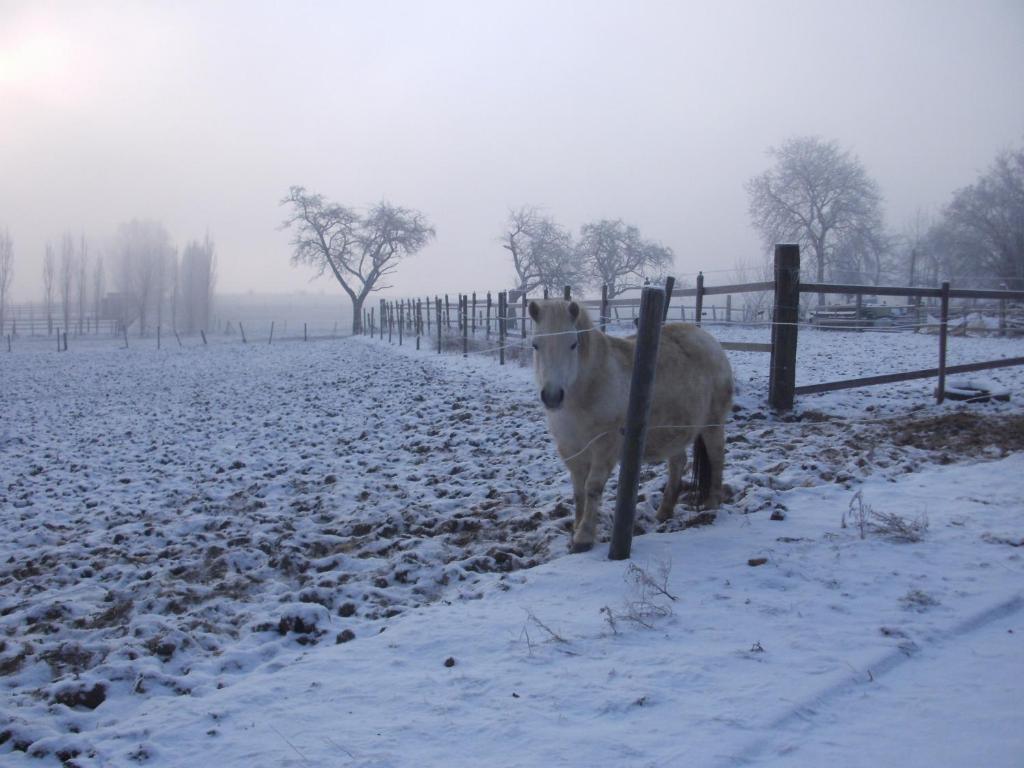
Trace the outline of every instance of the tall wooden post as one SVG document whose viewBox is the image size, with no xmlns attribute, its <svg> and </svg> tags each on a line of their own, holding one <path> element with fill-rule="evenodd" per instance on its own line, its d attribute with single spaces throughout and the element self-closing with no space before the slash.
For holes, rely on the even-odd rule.
<svg viewBox="0 0 1024 768">
<path fill-rule="evenodd" d="M 503 291 L 498 293 L 498 315 L 499 359 L 500 365 L 505 365 L 505 349 L 506 327 L 507 293 Z"/>
<path fill-rule="evenodd" d="M 386 303 L 384 299 L 380 299 L 380 333 L 379 338 L 383 342 L 385 326 L 387 321 L 386 308 Z"/>
<path fill-rule="evenodd" d="M 399 304 L 398 313 L 399 311 L 398 330 L 399 347 L 403 345 L 405 313 L 405 303 L 403 299 Z"/>
<path fill-rule="evenodd" d="M 431 334 L 431 303 L 428 296 L 427 298 L 426 305 L 427 309 L 426 316 L 426 327 L 427 335 L 430 336 Z"/>
<path fill-rule="evenodd" d="M 602 290 L 600 326 L 602 333 L 606 331 L 607 323 L 609 319 L 609 309 L 608 288 L 607 284 L 602 284 Z"/>
<path fill-rule="evenodd" d="M 269 336 L 268 345 L 272 344 L 273 337 L 274 335 L 275 321 L 272 321 Z"/>
<path fill-rule="evenodd" d="M 665 282 L 665 296 L 662 322 L 667 322 L 672 293 L 674 288 L 675 278 L 672 276 L 667 276 Z"/>
<path fill-rule="evenodd" d="M 444 302 L 445 320 L 445 324 L 446 328 L 450 328 L 451 323 L 450 308 L 449 295 L 445 294 Z"/>
<path fill-rule="evenodd" d="M 461 299 L 462 329 L 463 353 L 464 358 L 468 356 L 468 349 L 469 301 L 469 295 L 463 295 Z"/>
<path fill-rule="evenodd" d="M 856 296 L 856 321 L 855 325 L 858 332 L 862 332 L 864 329 L 862 324 L 863 314 L 863 295 L 859 293 Z"/>
<path fill-rule="evenodd" d="M 726 317 L 725 319 L 727 324 L 731 323 L 732 319 L 732 295 L 730 294 L 726 296 Z"/>
<path fill-rule="evenodd" d="M 642 289 L 640 311 L 624 435 L 614 521 L 609 558 L 615 560 L 627 559 L 630 554 L 640 473 L 652 397 L 661 329 L 664 312 L 665 291 L 656 287 L 646 287 Z"/>
<path fill-rule="evenodd" d="M 437 332 L 437 344 L 438 354 L 442 353 L 443 334 L 442 323 L 442 306 L 440 297 L 435 297 L 436 322 Z"/>
<path fill-rule="evenodd" d="M 522 309 L 521 336 L 525 340 L 527 333 L 527 313 L 528 301 L 526 292 L 524 290 L 522 297 L 521 307 Z"/>
<path fill-rule="evenodd" d="M 563 298 L 567 301 L 571 301 L 572 296 L 571 295 L 571 286 L 564 286 L 563 293 Z"/>
<path fill-rule="evenodd" d="M 946 362 L 949 311 L 949 300 L 950 282 L 942 282 L 941 287 L 941 295 L 939 339 L 939 351 L 938 384 L 936 392 L 937 404 L 943 403 L 945 394 Z"/>
<path fill-rule="evenodd" d="M 695 320 L 695 324 L 698 326 L 702 325 L 704 281 L 703 273 L 699 271 L 696 281 L 696 297 Z"/>
<path fill-rule="evenodd" d="M 794 402 L 799 301 L 800 254 L 798 244 L 781 244 L 775 246 L 775 296 L 771 337 L 772 343 L 769 388 L 769 404 L 774 409 L 782 411 L 792 409 Z"/>
<path fill-rule="evenodd" d="M 486 300 L 486 323 L 485 338 L 489 340 L 491 331 L 491 313 L 492 301 L 491 292 L 488 290 Z"/>
</svg>

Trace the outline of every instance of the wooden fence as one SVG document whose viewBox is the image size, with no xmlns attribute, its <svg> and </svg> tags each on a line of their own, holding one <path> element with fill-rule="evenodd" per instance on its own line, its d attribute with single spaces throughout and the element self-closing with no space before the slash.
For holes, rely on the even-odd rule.
<svg viewBox="0 0 1024 768">
<path fill-rule="evenodd" d="M 946 394 L 945 380 L 947 375 L 1023 365 L 1024 357 L 1015 357 L 951 366 L 946 365 L 951 299 L 985 299 L 999 302 L 1002 328 L 1005 332 L 1006 307 L 1009 302 L 1024 301 L 1024 291 L 1003 291 L 968 289 L 952 289 L 948 281 L 939 288 L 800 283 L 800 248 L 795 245 L 777 245 L 775 251 L 775 293 L 772 335 L 772 357 L 769 386 L 769 404 L 777 410 L 791 410 L 797 395 L 819 393 L 926 378 L 937 378 L 936 401 L 942 403 Z M 797 344 L 799 325 L 799 300 L 801 294 L 826 294 L 892 296 L 922 298 L 937 298 L 939 302 L 938 364 L 935 368 L 899 372 L 795 387 Z"/>
</svg>

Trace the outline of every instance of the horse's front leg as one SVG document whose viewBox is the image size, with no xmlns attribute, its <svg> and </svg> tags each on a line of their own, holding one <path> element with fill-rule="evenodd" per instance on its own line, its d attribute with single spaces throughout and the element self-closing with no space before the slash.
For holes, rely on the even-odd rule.
<svg viewBox="0 0 1024 768">
<path fill-rule="evenodd" d="M 585 510 L 586 497 L 585 486 L 590 469 L 589 461 L 586 461 L 581 458 L 576 458 L 570 463 L 569 468 L 573 487 L 574 501 L 574 530 L 579 529 Z"/>
<path fill-rule="evenodd" d="M 575 553 L 589 551 L 595 543 L 597 523 L 599 519 L 603 492 L 614 465 L 614 461 L 593 461 L 584 484 L 584 511 L 582 517 L 576 521 L 571 550 Z"/>
</svg>

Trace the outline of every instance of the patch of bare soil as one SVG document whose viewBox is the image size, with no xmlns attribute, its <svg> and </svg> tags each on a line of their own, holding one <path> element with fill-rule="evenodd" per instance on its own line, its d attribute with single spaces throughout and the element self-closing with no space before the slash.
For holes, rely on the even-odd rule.
<svg viewBox="0 0 1024 768">
<path fill-rule="evenodd" d="M 1024 449 L 1024 415 L 993 415 L 958 412 L 914 421 L 903 425 L 892 425 L 897 428 L 892 438 L 895 445 L 912 447 L 930 451 L 957 452 L 964 458 L 969 458 L 974 454 L 980 455 L 985 449 L 996 448 L 1004 455 Z"/>
</svg>

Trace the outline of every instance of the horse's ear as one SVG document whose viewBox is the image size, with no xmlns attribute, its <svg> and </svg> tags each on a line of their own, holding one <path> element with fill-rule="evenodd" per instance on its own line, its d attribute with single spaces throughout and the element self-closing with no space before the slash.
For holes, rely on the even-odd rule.
<svg viewBox="0 0 1024 768">
<path fill-rule="evenodd" d="M 575 302 L 570 302 L 568 306 L 568 311 L 571 317 L 575 321 L 579 316 L 580 310 L 579 305 Z"/>
<path fill-rule="evenodd" d="M 535 301 L 531 301 L 528 308 L 530 316 L 534 322 L 538 322 L 540 315 L 540 307 Z"/>
</svg>

